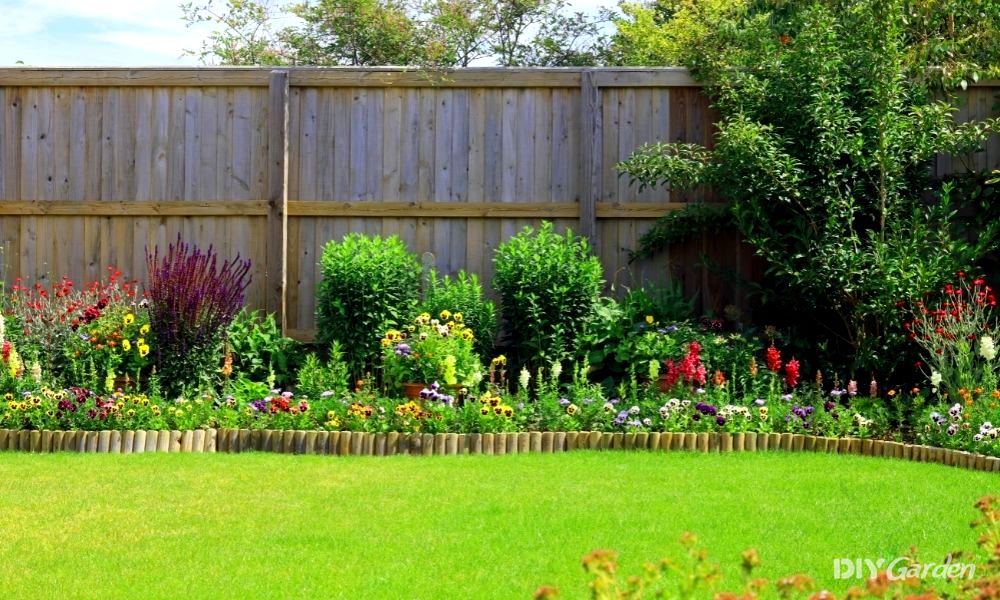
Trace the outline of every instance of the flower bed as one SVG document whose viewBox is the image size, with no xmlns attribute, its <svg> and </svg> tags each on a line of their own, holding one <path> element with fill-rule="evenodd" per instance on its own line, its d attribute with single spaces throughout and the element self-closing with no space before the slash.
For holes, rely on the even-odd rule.
<svg viewBox="0 0 1000 600">
<path fill-rule="evenodd" d="M 245 429 L 50 431 L 0 429 L 0 450 L 42 453 L 59 452 L 134 454 L 150 452 L 218 453 L 269 452 L 292 454 L 371 456 L 411 455 L 422 456 L 476 454 L 497 455 L 535 453 L 552 453 L 585 450 L 618 451 L 756 452 L 779 451 L 849 454 L 936 463 L 975 470 L 1000 472 L 1000 458 L 943 448 L 871 439 L 837 438 L 785 433 L 689 433 L 534 432 L 469 434 L 443 433 L 372 433 L 344 431 Z"/>
</svg>

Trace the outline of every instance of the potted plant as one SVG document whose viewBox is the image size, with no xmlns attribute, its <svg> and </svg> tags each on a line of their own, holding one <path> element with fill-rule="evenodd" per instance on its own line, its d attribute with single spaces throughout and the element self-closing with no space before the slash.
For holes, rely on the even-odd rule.
<svg viewBox="0 0 1000 600">
<path fill-rule="evenodd" d="M 388 389 L 403 390 L 409 398 L 417 398 L 422 390 L 434 383 L 439 383 L 454 388 L 475 388 L 483 378 L 483 368 L 474 349 L 475 337 L 473 331 L 464 325 L 461 313 L 453 313 L 445 309 L 436 319 L 426 312 L 418 316 L 413 323 L 400 330 L 392 329 L 387 332 L 381 342 L 383 350 L 383 377 Z"/>
</svg>

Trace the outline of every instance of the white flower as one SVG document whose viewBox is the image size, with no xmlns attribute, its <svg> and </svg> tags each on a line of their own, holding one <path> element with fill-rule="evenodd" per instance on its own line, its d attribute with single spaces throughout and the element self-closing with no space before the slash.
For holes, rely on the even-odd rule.
<svg viewBox="0 0 1000 600">
<path fill-rule="evenodd" d="M 942 374 L 936 371 L 932 371 L 930 378 L 930 382 L 935 391 L 936 391 L 940 384 L 942 380 Z"/>
<path fill-rule="evenodd" d="M 561 362 L 557 361 L 552 364 L 551 369 L 551 376 L 554 382 L 558 382 L 562 372 L 562 367 Z"/>
<path fill-rule="evenodd" d="M 996 356 L 996 350 L 994 342 L 991 336 L 983 336 L 980 340 L 980 346 L 979 351 L 981 356 L 988 361 L 992 361 Z"/>
<path fill-rule="evenodd" d="M 527 391 L 529 386 L 531 376 L 530 373 L 526 367 L 523 367 L 519 375 L 519 382 L 521 389 Z"/>
<path fill-rule="evenodd" d="M 32 363 L 31 368 L 31 377 L 36 383 L 40 383 L 42 379 L 42 370 L 40 365 L 37 360 Z"/>
</svg>

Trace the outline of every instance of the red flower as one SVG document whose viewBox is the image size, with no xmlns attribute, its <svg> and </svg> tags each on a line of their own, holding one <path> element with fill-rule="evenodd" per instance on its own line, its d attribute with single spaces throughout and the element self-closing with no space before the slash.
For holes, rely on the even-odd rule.
<svg viewBox="0 0 1000 600">
<path fill-rule="evenodd" d="M 797 384 L 800 372 L 799 373 L 800 362 L 793 358 L 785 365 L 785 380 L 789 388 L 794 388 Z"/>
<path fill-rule="evenodd" d="M 2 358 L 4 362 L 8 362 L 12 348 L 10 341 L 5 341 L 2 346 Z"/>
<path fill-rule="evenodd" d="M 769 371 L 777 373 L 781 370 L 781 359 L 779 350 L 772 344 L 767 350 L 766 355 L 766 360 Z"/>
</svg>

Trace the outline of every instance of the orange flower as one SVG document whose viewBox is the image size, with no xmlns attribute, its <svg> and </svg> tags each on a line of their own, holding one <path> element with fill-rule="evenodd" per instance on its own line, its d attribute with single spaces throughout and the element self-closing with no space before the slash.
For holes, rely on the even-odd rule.
<svg viewBox="0 0 1000 600">
<path fill-rule="evenodd" d="M 991 394 L 993 398 L 998 399 L 1000 399 L 1000 390 L 994 390 Z"/>
<path fill-rule="evenodd" d="M 887 393 L 888 396 L 890 397 L 894 397 L 896 394 L 896 390 L 894 389 L 890 389 Z"/>
<path fill-rule="evenodd" d="M 920 390 L 920 388 L 919 387 L 915 387 L 911 389 L 911 394 L 915 394 L 913 395 L 919 394 Z"/>
</svg>

